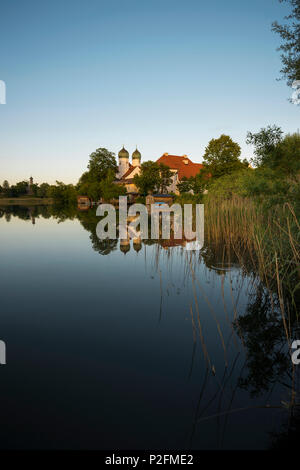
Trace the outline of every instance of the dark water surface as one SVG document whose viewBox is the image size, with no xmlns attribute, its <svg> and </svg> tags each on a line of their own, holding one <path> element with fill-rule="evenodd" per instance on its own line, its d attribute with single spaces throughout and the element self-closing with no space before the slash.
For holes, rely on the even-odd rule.
<svg viewBox="0 0 300 470">
<path fill-rule="evenodd" d="M 119 240 L 102 245 L 95 235 L 96 224 L 94 214 L 55 215 L 47 208 L 0 208 L 0 278 L 1 294 L 0 337 L 7 345 L 7 364 L 0 367 L 0 448 L 143 449 L 258 449 L 271 447 L 271 433 L 279 432 L 287 417 L 281 402 L 289 400 L 288 375 L 290 360 L 284 349 L 284 342 L 279 316 L 270 310 L 270 297 L 256 276 L 245 272 L 236 262 L 223 266 L 215 248 L 206 246 L 201 253 L 188 253 L 183 246 L 168 247 L 157 244 L 132 244 L 121 251 Z"/>
</svg>

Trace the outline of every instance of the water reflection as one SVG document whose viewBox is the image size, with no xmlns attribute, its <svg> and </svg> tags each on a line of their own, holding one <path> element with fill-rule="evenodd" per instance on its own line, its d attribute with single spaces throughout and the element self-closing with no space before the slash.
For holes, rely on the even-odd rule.
<svg viewBox="0 0 300 470">
<path fill-rule="evenodd" d="M 143 240 L 139 239 L 99 240 L 96 233 L 97 219 L 94 210 L 79 211 L 72 207 L 38 206 L 26 207 L 15 206 L 0 208 L 0 217 L 11 223 L 17 217 L 38 227 L 40 219 L 52 219 L 60 223 L 70 220 L 77 220 L 88 233 L 93 250 L 101 256 L 115 255 L 119 253 L 118 263 L 128 263 L 129 275 L 134 276 L 134 268 L 138 273 L 135 282 L 135 297 L 150 303 L 156 294 L 158 303 L 157 324 L 164 329 L 169 344 L 159 343 L 158 349 L 163 357 L 166 347 L 174 356 L 179 353 L 172 346 L 176 336 L 180 337 L 182 328 L 181 317 L 176 313 L 179 305 L 189 326 L 189 338 L 184 345 L 189 352 L 184 380 L 174 369 L 178 387 L 187 387 L 182 399 L 190 398 L 190 408 L 184 408 L 178 421 L 184 432 L 179 444 L 179 448 L 258 448 L 270 446 L 274 435 L 280 435 L 280 426 L 285 425 L 283 433 L 287 433 L 291 422 L 297 414 L 298 383 L 297 372 L 290 359 L 287 336 L 283 324 L 279 299 L 261 280 L 246 255 L 242 263 L 235 252 L 217 243 L 206 243 L 200 252 L 189 252 L 184 249 L 185 240 Z M 297 337 L 297 320 L 291 314 L 289 326 L 289 337 Z M 142 275 L 142 264 L 145 273 L 149 273 L 148 290 L 138 283 L 138 277 Z M 157 278 L 159 286 L 155 295 L 149 283 Z M 163 370 L 159 379 L 166 385 L 166 376 L 171 372 Z M 131 311 L 131 304 L 126 299 L 127 307 L 124 312 L 128 316 Z M 180 393 L 170 388 L 169 393 L 179 397 Z M 175 424 L 165 425 L 172 435 L 171 429 Z M 134 263 L 136 259 L 141 261 L 137 268 Z M 153 447 L 159 445 L 153 438 Z M 165 364 L 172 364 L 164 357 Z M 241 438 L 246 431 L 247 437 Z"/>
</svg>

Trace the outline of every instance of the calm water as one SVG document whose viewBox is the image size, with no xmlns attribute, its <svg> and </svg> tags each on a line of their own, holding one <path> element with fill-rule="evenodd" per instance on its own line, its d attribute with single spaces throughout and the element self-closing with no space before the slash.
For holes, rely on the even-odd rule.
<svg viewBox="0 0 300 470">
<path fill-rule="evenodd" d="M 270 297 L 254 274 L 248 274 L 236 263 L 222 265 L 218 247 L 206 246 L 201 253 L 190 254 L 182 247 L 163 247 L 158 244 L 137 244 L 120 248 L 119 240 L 101 244 L 95 235 L 96 219 L 93 212 L 51 215 L 52 208 L 0 208 L 0 275 L 1 295 L 0 338 L 7 344 L 7 365 L 0 367 L 0 385 L 1 409 L 0 448 L 169 449 L 268 448 L 271 444 L 271 433 L 280 431 L 288 416 L 282 408 L 265 408 L 265 404 L 275 406 L 289 400 L 288 375 L 290 360 L 285 351 L 285 342 L 278 313 L 270 311 Z"/>
</svg>

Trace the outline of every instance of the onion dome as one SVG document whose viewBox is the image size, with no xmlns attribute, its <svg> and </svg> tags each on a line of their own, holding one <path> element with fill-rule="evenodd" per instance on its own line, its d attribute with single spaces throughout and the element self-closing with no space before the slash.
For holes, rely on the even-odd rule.
<svg viewBox="0 0 300 470">
<path fill-rule="evenodd" d="M 141 154 L 138 150 L 137 147 L 136 149 L 133 153 L 132 155 L 132 159 L 137 159 L 141 160 Z"/>
<path fill-rule="evenodd" d="M 136 252 L 139 252 L 142 248 L 142 244 L 140 239 L 134 239 L 133 242 L 133 247 Z"/>
<path fill-rule="evenodd" d="M 129 155 L 128 151 L 124 148 L 124 145 L 123 148 L 119 151 L 118 156 L 120 158 L 128 158 L 129 160 Z"/>
<path fill-rule="evenodd" d="M 121 251 L 126 255 L 127 252 L 130 251 L 130 241 L 128 239 L 122 240 L 121 238 L 120 243 L 120 251 Z"/>
</svg>

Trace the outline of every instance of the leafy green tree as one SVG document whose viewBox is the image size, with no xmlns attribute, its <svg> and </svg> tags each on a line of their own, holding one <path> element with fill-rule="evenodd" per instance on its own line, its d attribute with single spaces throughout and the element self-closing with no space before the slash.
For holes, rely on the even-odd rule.
<svg viewBox="0 0 300 470">
<path fill-rule="evenodd" d="M 83 173 L 80 178 L 76 187 L 79 194 L 86 195 L 96 202 L 101 196 L 100 182 L 106 179 L 110 173 L 111 174 L 115 175 L 117 170 L 117 165 L 115 157 L 115 154 L 111 152 L 104 148 L 99 148 L 90 155 L 88 166 L 88 170 Z"/>
<path fill-rule="evenodd" d="M 115 178 L 115 174 L 112 169 L 108 173 L 106 178 L 100 182 L 99 187 L 101 197 L 106 201 L 110 201 L 112 199 L 116 199 L 120 196 L 122 195 L 126 195 L 127 192 L 125 186 L 114 183 Z"/>
<path fill-rule="evenodd" d="M 4 196 L 9 196 L 10 186 L 8 181 L 6 180 L 4 180 L 2 187 L 3 188 L 3 192 Z"/>
<path fill-rule="evenodd" d="M 91 200 L 96 201 L 98 201 L 101 195 L 100 184 L 100 182 L 96 181 L 87 181 L 84 183 L 80 184 L 76 187 L 78 194 L 88 196 Z"/>
<path fill-rule="evenodd" d="M 244 196 L 248 196 L 247 192 L 245 188 L 245 180 L 249 179 L 254 170 L 246 168 L 241 171 L 237 171 L 236 173 L 224 175 L 217 179 L 213 178 L 210 182 L 209 186 L 208 195 L 207 197 L 212 199 L 217 198 L 220 200 L 231 199 L 235 195 Z"/>
<path fill-rule="evenodd" d="M 248 132 L 247 136 L 246 143 L 254 146 L 255 150 L 254 151 L 255 157 L 251 160 L 255 166 L 260 167 L 260 166 L 269 165 L 269 163 L 272 159 L 274 155 L 274 151 L 279 143 L 282 142 L 282 138 L 283 132 L 279 126 L 273 125 L 266 128 L 262 128 L 259 132 L 255 134 Z"/>
<path fill-rule="evenodd" d="M 111 152 L 104 148 L 99 148 L 90 155 L 88 166 L 88 173 L 89 173 L 88 177 L 89 181 L 97 181 L 99 182 L 107 177 L 109 171 L 112 170 L 115 174 L 117 171 L 117 164 L 115 154 Z"/>
<path fill-rule="evenodd" d="M 169 167 L 168 166 L 161 163 L 159 166 L 160 172 L 159 174 L 160 176 L 159 191 L 162 193 L 166 193 L 167 191 L 167 189 L 170 185 L 172 181 L 172 173 Z"/>
<path fill-rule="evenodd" d="M 257 198 L 257 200 L 262 202 L 265 206 L 278 204 L 288 202 L 289 198 L 290 183 L 280 175 L 279 175 L 271 169 L 267 167 L 262 167 L 254 170 L 250 170 L 238 180 L 240 193 L 244 196 L 253 198 Z"/>
<path fill-rule="evenodd" d="M 150 161 L 146 161 L 141 166 L 141 170 L 140 175 L 134 175 L 134 183 L 137 187 L 142 195 L 146 195 L 150 192 L 154 192 L 159 190 L 161 182 L 160 171 L 160 166 L 156 162 Z"/>
<path fill-rule="evenodd" d="M 182 194 L 190 192 L 192 190 L 193 182 L 192 178 L 183 177 L 179 183 L 177 185 L 177 189 L 179 190 L 180 194 Z"/>
<path fill-rule="evenodd" d="M 221 177 L 225 174 L 229 174 L 240 169 L 244 168 L 244 164 L 240 161 L 241 149 L 238 143 L 234 142 L 229 136 L 223 134 L 217 139 L 212 139 L 209 143 L 205 150 L 205 153 L 203 159 L 206 172 L 209 172 L 215 178 Z"/>
<path fill-rule="evenodd" d="M 203 194 L 210 184 L 210 178 L 206 170 L 205 169 L 196 175 L 196 176 L 188 178 L 187 177 L 183 177 L 181 181 L 177 184 L 177 187 L 181 195 L 182 194 L 187 193 L 192 191 L 195 195 L 198 195 Z"/>
<path fill-rule="evenodd" d="M 67 185 L 61 182 L 57 181 L 56 180 L 56 185 L 52 185 L 49 187 L 47 196 L 53 198 L 56 203 L 62 205 L 75 204 L 77 201 L 77 192 L 75 188 L 72 184 Z"/>
<path fill-rule="evenodd" d="M 269 162 L 269 166 L 277 172 L 283 176 L 287 177 L 296 181 L 300 181 L 300 134 L 296 133 L 286 135 L 285 137 L 276 147 Z"/>
<path fill-rule="evenodd" d="M 37 189 L 37 196 L 41 198 L 43 198 L 47 197 L 48 190 L 50 186 L 48 183 L 43 183 L 39 185 Z"/>
<path fill-rule="evenodd" d="M 14 185 L 10 187 L 11 196 L 14 197 L 19 197 L 27 194 L 28 192 L 28 182 L 26 181 L 21 181 L 23 182 L 19 182 Z"/>
<path fill-rule="evenodd" d="M 202 170 L 196 175 L 192 179 L 192 189 L 195 195 L 196 194 L 203 194 L 204 191 L 207 190 L 211 183 L 211 181 L 210 172 L 205 168 Z"/>
<path fill-rule="evenodd" d="M 39 188 L 38 184 L 32 184 L 30 188 L 31 194 L 31 195 L 35 197 L 37 196 L 38 188 Z"/>
<path fill-rule="evenodd" d="M 285 17 L 286 20 L 290 22 L 290 24 L 279 25 L 277 21 L 272 24 L 272 30 L 280 35 L 284 43 L 279 48 L 282 52 L 281 58 L 283 66 L 281 73 L 283 77 L 287 80 L 288 85 L 292 85 L 293 81 L 300 80 L 300 0 L 278 0 L 282 3 L 284 1 L 290 3 L 292 10 L 291 14 Z"/>
</svg>

